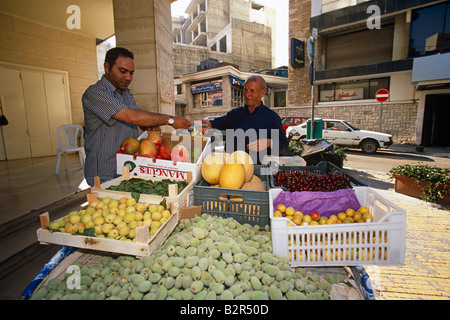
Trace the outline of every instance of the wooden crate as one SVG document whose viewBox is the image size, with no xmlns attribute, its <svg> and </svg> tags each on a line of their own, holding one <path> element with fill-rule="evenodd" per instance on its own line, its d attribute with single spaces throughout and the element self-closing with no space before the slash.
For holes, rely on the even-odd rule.
<svg viewBox="0 0 450 320">
<path fill-rule="evenodd" d="M 80 235 L 73 235 L 68 233 L 58 232 L 52 232 L 48 230 L 50 219 L 48 211 L 40 215 L 41 227 L 37 231 L 37 238 L 40 243 L 45 244 L 55 244 L 78 248 L 117 253 L 137 256 L 138 257 L 150 255 L 161 246 L 166 239 L 172 232 L 178 224 L 178 209 L 173 209 L 171 203 L 167 201 L 167 205 L 171 210 L 172 214 L 159 228 L 150 238 L 149 233 L 149 227 L 145 225 L 136 228 L 136 241 L 126 241 Z M 91 193 L 87 195 L 87 202 L 90 203 L 99 199 L 97 193 Z M 119 199 L 123 196 L 115 195 L 109 195 L 113 199 Z M 159 202 L 150 202 L 154 204 L 159 204 Z"/>
</svg>

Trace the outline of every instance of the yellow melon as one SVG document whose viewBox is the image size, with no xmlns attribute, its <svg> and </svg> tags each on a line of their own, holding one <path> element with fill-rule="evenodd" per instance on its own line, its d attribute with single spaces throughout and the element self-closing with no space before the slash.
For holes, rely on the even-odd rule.
<svg viewBox="0 0 450 320">
<path fill-rule="evenodd" d="M 247 182 L 251 180 L 253 176 L 254 172 L 254 164 L 252 159 L 250 155 L 244 151 L 240 150 L 237 150 L 229 155 L 226 161 L 226 163 L 234 163 L 238 162 L 243 164 L 245 168 L 245 182 Z"/>
<path fill-rule="evenodd" d="M 202 162 L 201 167 L 201 174 L 204 180 L 208 183 L 213 185 L 218 184 L 219 180 L 220 173 L 223 165 L 225 164 L 227 155 L 226 153 L 211 153 L 206 156 Z"/>
<path fill-rule="evenodd" d="M 264 191 L 265 191 L 265 189 L 262 183 L 249 181 L 249 182 L 244 183 L 244 185 L 240 188 L 246 190 Z"/>
<path fill-rule="evenodd" d="M 251 180 L 249 181 L 251 182 L 255 182 L 262 183 L 262 182 L 261 178 L 257 177 L 259 176 L 253 175 Z"/>
<path fill-rule="evenodd" d="M 245 173 L 245 169 L 243 164 L 239 163 L 225 163 L 222 167 L 219 177 L 219 184 L 220 188 L 240 189 L 244 183 Z"/>
</svg>

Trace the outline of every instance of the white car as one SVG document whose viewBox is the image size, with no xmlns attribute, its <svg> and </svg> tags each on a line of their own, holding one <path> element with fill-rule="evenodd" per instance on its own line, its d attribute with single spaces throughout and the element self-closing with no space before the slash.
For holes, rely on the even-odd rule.
<svg viewBox="0 0 450 320">
<path fill-rule="evenodd" d="M 323 127 L 322 138 L 336 145 L 355 148 L 361 148 L 364 153 L 375 153 L 378 148 L 387 148 L 393 144 L 392 135 L 383 133 L 358 129 L 347 121 L 334 119 L 323 119 Z M 307 135 L 307 122 L 302 124 L 288 128 L 286 134 L 289 139 L 305 139 Z"/>
</svg>

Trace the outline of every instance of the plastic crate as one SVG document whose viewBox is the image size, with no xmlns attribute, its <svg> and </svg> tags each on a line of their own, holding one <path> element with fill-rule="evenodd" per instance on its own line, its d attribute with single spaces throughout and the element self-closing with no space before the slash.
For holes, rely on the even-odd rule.
<svg viewBox="0 0 450 320">
<path fill-rule="evenodd" d="M 352 186 L 367 186 L 355 178 L 348 174 L 342 169 L 327 161 L 323 161 L 315 166 L 278 166 L 273 164 L 269 167 L 270 173 L 269 181 L 270 185 L 270 188 L 280 188 L 286 191 L 286 188 L 282 186 L 276 186 L 274 182 L 274 174 L 280 171 L 302 171 L 307 173 L 310 175 L 327 175 L 329 172 L 338 174 L 341 173 L 348 177 Z"/>
<path fill-rule="evenodd" d="M 201 206 L 203 213 L 219 216 L 226 218 L 232 218 L 242 224 L 247 223 L 251 225 L 257 225 L 264 227 L 270 224 L 269 211 L 269 196 L 268 185 L 269 183 L 268 166 L 260 165 L 254 165 L 254 174 L 260 177 L 266 187 L 266 191 L 260 191 L 236 189 L 231 189 L 212 187 L 202 178 L 198 183 L 194 184 L 194 206 Z M 225 199 L 225 196 L 238 196 L 244 199 L 241 201 Z"/>
<path fill-rule="evenodd" d="M 288 218 L 273 218 L 273 201 L 283 189 L 273 189 L 269 190 L 272 245 L 274 254 L 283 257 L 287 258 L 291 267 L 308 266 L 342 266 L 373 265 L 388 266 L 404 264 L 405 254 L 406 224 L 406 212 L 388 201 L 368 187 L 354 187 L 354 191 L 359 202 L 363 206 L 368 207 L 373 217 L 374 222 L 362 223 L 313 225 L 301 226 L 293 225 Z"/>
</svg>

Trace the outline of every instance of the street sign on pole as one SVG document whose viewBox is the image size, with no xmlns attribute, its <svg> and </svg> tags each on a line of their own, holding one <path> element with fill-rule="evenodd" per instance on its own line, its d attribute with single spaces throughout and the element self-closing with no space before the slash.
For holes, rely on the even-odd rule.
<svg viewBox="0 0 450 320">
<path fill-rule="evenodd" d="M 312 93 L 311 114 L 311 127 L 312 139 L 314 139 L 314 113 L 315 91 L 315 66 L 316 52 L 317 28 L 313 28 L 312 33 L 312 34 L 308 39 L 308 44 L 307 49 L 308 55 L 310 62 L 309 76 L 312 87 Z"/>
<path fill-rule="evenodd" d="M 389 98 L 389 91 L 385 89 L 379 89 L 376 93 L 376 97 L 377 101 L 381 103 L 380 108 L 380 116 L 379 131 L 382 132 L 382 120 L 383 106 L 383 102 L 387 101 Z"/>
<path fill-rule="evenodd" d="M 385 89 L 379 89 L 376 93 L 376 98 L 378 102 L 384 102 L 388 100 L 389 98 L 389 91 Z"/>
</svg>

